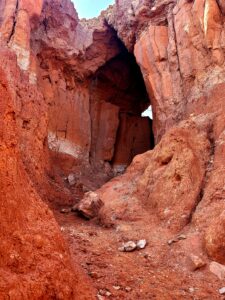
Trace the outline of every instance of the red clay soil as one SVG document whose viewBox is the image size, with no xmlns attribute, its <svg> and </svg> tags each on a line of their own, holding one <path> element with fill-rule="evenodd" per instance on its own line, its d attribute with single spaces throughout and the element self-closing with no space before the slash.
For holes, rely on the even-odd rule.
<svg viewBox="0 0 225 300">
<path fill-rule="evenodd" d="M 119 0 L 98 18 L 89 21 L 79 20 L 71 0 L 9 0 L 0 2 L 0 238 L 0 300 L 43 300 L 56 299 L 69 300 L 116 299 L 147 300 L 151 299 L 166 300 L 186 299 L 205 300 L 224 299 L 225 261 L 225 172 L 225 53 L 224 49 L 225 23 L 225 7 L 222 0 L 138 0 Z M 83 219 L 75 213 L 61 214 L 61 208 L 74 204 L 84 196 L 82 191 L 93 190 L 104 204 L 96 218 L 90 221 Z M 147 239 L 147 247 L 128 253 L 117 250 L 123 242 L 140 240 Z M 114 176 L 113 161 L 119 168 L 126 166 L 133 160 L 126 173 L 104 184 Z M 153 114 L 153 122 L 140 121 L 142 113 L 151 103 Z M 146 142 L 146 135 L 153 140 L 153 133 L 156 145 L 152 151 L 146 151 L 154 145 Z M 69 184 L 74 175 L 76 185 Z M 130 54 L 134 65 L 130 70 Z M 48 206 L 52 207 L 55 217 Z M 138 70 L 138 77 L 133 73 Z"/>
<path fill-rule="evenodd" d="M 167 242 L 171 237 L 169 234 L 157 232 L 154 227 L 149 224 L 148 220 L 142 220 L 138 222 L 127 222 L 114 228 L 105 228 L 90 221 L 85 220 L 76 215 L 75 213 L 63 214 L 56 210 L 55 215 L 64 236 L 69 245 L 71 254 L 82 266 L 90 277 L 99 294 L 103 296 L 98 299 L 126 299 L 134 300 L 141 299 L 145 300 L 156 299 L 160 300 L 191 299 L 199 300 L 206 299 L 224 299 L 219 294 L 218 290 L 222 283 L 209 271 L 207 266 L 201 269 L 195 271 L 191 271 L 191 266 L 186 260 L 187 253 L 182 249 L 185 246 L 193 247 L 198 241 L 197 232 L 189 238 L 188 234 L 186 240 L 182 240 L 169 246 Z M 117 251 L 122 243 L 129 240 L 137 240 L 140 239 L 146 239 L 148 243 L 145 249 L 128 253 Z M 103 294 L 108 291 L 112 294 L 109 297 Z"/>
</svg>

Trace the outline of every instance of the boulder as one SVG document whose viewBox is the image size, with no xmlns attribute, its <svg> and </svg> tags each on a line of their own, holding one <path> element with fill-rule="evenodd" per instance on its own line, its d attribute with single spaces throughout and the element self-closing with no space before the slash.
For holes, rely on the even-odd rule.
<svg viewBox="0 0 225 300">
<path fill-rule="evenodd" d="M 86 218 L 89 219 L 91 219 L 97 217 L 99 214 L 99 212 L 103 205 L 104 205 L 98 194 L 94 192 L 87 192 L 84 197 L 79 203 L 74 206 L 72 210 L 75 211 L 76 211 Z"/>
</svg>

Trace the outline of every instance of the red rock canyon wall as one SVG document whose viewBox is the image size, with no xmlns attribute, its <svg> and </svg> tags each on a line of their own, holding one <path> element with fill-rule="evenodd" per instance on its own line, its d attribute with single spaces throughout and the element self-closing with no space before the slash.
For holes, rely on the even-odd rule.
<svg viewBox="0 0 225 300">
<path fill-rule="evenodd" d="M 0 234 L 2 242 L 0 248 L 0 298 L 5 299 L 94 299 L 95 291 L 78 266 L 74 270 L 69 253 L 52 213 L 44 202 L 55 204 L 74 204 L 73 194 L 65 180 L 71 172 L 77 179 L 82 178 L 99 186 L 113 176 L 113 168 L 126 167 L 134 159 L 125 174 L 112 180 L 97 191 L 104 203 L 98 219 L 106 226 L 128 221 L 138 222 L 142 219 L 147 220 L 154 230 L 166 236 L 186 230 L 192 237 L 196 232 L 204 253 L 211 259 L 224 264 L 224 174 L 225 86 L 224 33 L 225 9 L 223 1 L 209 0 L 168 0 L 146 1 L 119 0 L 97 19 L 80 21 L 70 0 L 12 0 L 8 1 L 0 0 L 0 45 L 1 49 L 0 88 L 1 97 L 0 102 L 0 165 L 1 213 Z M 140 115 L 151 103 L 153 111 L 153 122 Z M 157 147 L 150 151 L 154 146 L 153 133 Z"/>
</svg>

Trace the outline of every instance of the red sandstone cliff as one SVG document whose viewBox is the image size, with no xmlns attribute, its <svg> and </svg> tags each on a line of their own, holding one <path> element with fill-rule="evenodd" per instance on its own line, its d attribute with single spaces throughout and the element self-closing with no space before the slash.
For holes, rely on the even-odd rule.
<svg viewBox="0 0 225 300">
<path fill-rule="evenodd" d="M 160 299 L 193 299 L 191 293 L 181 291 L 177 278 L 182 278 L 182 284 L 197 284 L 196 299 L 220 299 L 217 289 L 222 284 L 210 270 L 211 262 L 218 263 L 216 274 L 223 279 L 225 258 L 224 245 L 224 141 L 225 119 L 224 93 L 225 85 L 224 34 L 225 8 L 222 0 L 165 0 L 145 1 L 117 0 L 116 4 L 101 14 L 99 18 L 91 20 L 79 20 L 71 0 L 7 0 L 0 2 L 0 93 L 0 187 L 1 191 L 0 220 L 0 299 L 94 299 L 97 293 L 92 285 L 99 286 L 86 277 L 76 261 L 81 257 L 74 256 L 73 243 L 69 240 L 71 255 L 49 206 L 54 209 L 60 205 L 75 204 L 83 191 L 98 188 L 117 173 L 122 171 L 131 163 L 124 175 L 114 178 L 96 191 L 104 203 L 97 220 L 102 225 L 116 228 L 116 232 L 111 229 L 109 236 L 119 234 L 138 238 L 143 234 L 147 236 L 151 249 L 148 255 L 154 256 L 155 264 L 148 266 L 156 277 L 153 288 L 143 282 L 143 293 L 134 290 L 129 297 L 123 290 L 115 299 L 148 299 L 153 294 Z M 187 267 L 190 254 L 203 258 L 207 265 L 201 272 L 194 273 Z M 186 233 L 186 240 L 168 248 L 167 240 L 180 233 Z M 153 112 L 153 121 L 140 116 L 151 103 Z M 133 275 L 138 274 L 128 266 L 135 264 L 135 258 L 129 262 L 123 255 L 121 260 Z M 202 280 L 208 280 L 211 285 L 210 290 L 203 290 Z M 99 225 L 91 223 L 95 230 L 101 230 Z M 142 273 L 145 281 L 150 273 Z M 166 279 L 171 271 L 171 283 Z"/>
</svg>

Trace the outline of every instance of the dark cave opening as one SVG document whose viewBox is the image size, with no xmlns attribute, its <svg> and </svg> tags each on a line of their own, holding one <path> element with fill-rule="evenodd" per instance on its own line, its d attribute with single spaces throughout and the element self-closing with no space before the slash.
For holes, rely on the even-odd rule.
<svg viewBox="0 0 225 300">
<path fill-rule="evenodd" d="M 131 162 L 135 155 L 146 152 L 154 147 L 154 138 L 152 128 L 152 120 L 147 116 L 141 116 L 150 105 L 150 100 L 147 92 L 142 74 L 133 54 L 129 53 L 123 46 L 121 53 L 106 63 L 105 65 L 98 69 L 90 84 L 90 111 L 92 123 L 91 130 L 92 141 L 90 155 L 91 162 L 95 164 L 99 162 L 109 162 L 115 170 L 119 172 L 124 170 Z"/>
</svg>

